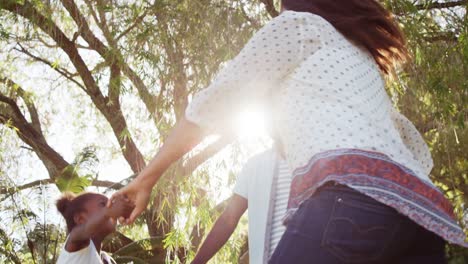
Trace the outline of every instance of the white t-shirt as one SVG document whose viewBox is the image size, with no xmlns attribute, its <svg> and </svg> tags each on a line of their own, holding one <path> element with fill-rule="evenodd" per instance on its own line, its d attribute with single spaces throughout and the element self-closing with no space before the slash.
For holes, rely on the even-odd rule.
<svg viewBox="0 0 468 264">
<path fill-rule="evenodd" d="M 249 159 L 239 175 L 233 192 L 247 199 L 248 201 L 248 217 L 249 223 L 248 227 L 249 233 L 249 263 L 266 263 L 271 254 L 274 250 L 285 229 L 281 222 L 283 217 L 286 212 L 286 207 L 289 191 L 289 187 L 291 176 L 286 162 L 280 158 L 276 151 L 271 149 Z M 276 186 L 272 186 L 274 181 L 274 177 L 277 172 L 280 172 Z M 272 198 L 272 190 L 276 195 Z M 271 239 L 275 239 L 275 243 L 271 243 Z M 277 203 L 275 198 L 280 198 Z M 283 179 L 288 176 L 290 179 Z M 287 193 L 286 197 L 283 193 Z"/>
<path fill-rule="evenodd" d="M 110 264 L 117 263 L 111 257 L 104 252 L 99 253 L 96 248 L 92 240 L 90 240 L 89 245 L 81 250 L 74 252 L 69 252 L 65 249 L 66 241 L 59 256 L 56 264 L 85 264 L 83 263 L 90 264 Z M 106 262 L 101 261 L 105 260 Z M 67 239 L 68 241 L 68 236 Z"/>
</svg>

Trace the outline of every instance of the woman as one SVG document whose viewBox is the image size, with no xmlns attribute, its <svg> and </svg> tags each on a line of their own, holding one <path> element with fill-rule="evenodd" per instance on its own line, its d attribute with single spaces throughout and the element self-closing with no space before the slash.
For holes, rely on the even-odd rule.
<svg viewBox="0 0 468 264">
<path fill-rule="evenodd" d="M 204 135 L 230 130 L 232 116 L 250 99 L 269 100 L 273 106 L 270 113 L 279 132 L 289 165 L 294 172 L 286 217 L 287 229 L 269 263 L 398 263 L 444 263 L 444 240 L 466 246 L 463 232 L 454 220 L 450 204 L 428 178 L 433 163 L 428 148 L 412 123 L 394 109 L 385 90 L 382 75 L 390 73 L 394 64 L 402 62 L 407 56 L 404 37 L 389 13 L 375 0 L 283 0 L 282 5 L 285 10 L 256 33 L 237 57 L 224 68 L 210 86 L 195 97 L 186 111 L 186 119 L 179 122 L 157 155 L 135 180 L 115 195 L 128 195 L 137 205 L 127 222 L 131 223 L 146 208 L 152 187 L 169 165 L 201 141 Z"/>
</svg>

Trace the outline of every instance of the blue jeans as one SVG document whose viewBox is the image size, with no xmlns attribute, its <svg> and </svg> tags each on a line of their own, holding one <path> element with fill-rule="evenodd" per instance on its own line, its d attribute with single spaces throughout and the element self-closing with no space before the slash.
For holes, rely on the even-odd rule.
<svg viewBox="0 0 468 264">
<path fill-rule="evenodd" d="M 322 187 L 310 198 L 302 204 L 293 218 L 289 222 L 286 230 L 268 264 L 300 264 L 304 263 L 333 264 L 355 263 L 368 264 L 437 264 L 446 263 L 445 256 L 445 242 L 438 236 L 418 225 L 392 208 L 385 205 L 346 186 L 329 183 Z"/>
</svg>

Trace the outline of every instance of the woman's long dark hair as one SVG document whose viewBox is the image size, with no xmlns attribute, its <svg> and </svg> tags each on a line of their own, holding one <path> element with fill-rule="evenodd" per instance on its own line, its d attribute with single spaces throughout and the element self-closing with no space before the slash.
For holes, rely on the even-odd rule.
<svg viewBox="0 0 468 264">
<path fill-rule="evenodd" d="M 309 12 L 321 16 L 334 26 L 337 30 L 347 38 L 357 44 L 366 47 L 371 53 L 383 72 L 388 73 L 392 71 L 393 64 L 404 62 L 408 57 L 408 52 L 405 45 L 406 41 L 402 32 L 393 18 L 392 14 L 379 3 L 375 0 L 282 0 L 282 4 L 285 9 L 300 12 Z"/>
</svg>

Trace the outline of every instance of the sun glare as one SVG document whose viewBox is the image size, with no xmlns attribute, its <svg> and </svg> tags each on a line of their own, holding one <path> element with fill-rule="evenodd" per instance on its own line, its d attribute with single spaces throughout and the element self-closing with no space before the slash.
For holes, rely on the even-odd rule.
<svg viewBox="0 0 468 264">
<path fill-rule="evenodd" d="M 267 136 L 265 117 L 264 112 L 258 109 L 249 109 L 240 113 L 238 116 L 236 124 L 237 124 L 237 134 L 240 139 L 253 139 Z"/>
</svg>

